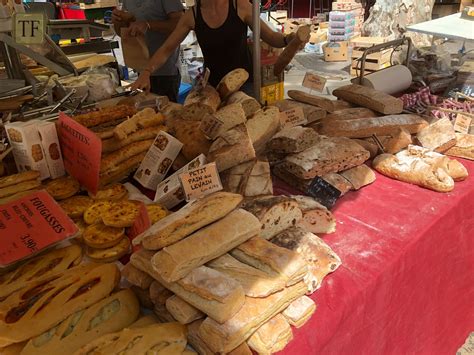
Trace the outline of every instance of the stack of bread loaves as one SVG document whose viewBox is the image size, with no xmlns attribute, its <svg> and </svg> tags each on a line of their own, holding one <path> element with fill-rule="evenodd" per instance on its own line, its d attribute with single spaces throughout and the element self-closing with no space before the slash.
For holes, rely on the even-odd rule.
<svg viewBox="0 0 474 355">
<path fill-rule="evenodd" d="M 305 293 L 311 293 L 320 286 L 324 276 L 333 271 L 340 265 L 340 259 L 323 241 L 303 227 L 317 219 L 326 220 L 328 230 L 334 227 L 327 220 L 333 220 L 331 213 L 321 206 L 307 206 L 305 217 L 297 200 L 285 197 L 256 197 L 243 203 L 242 195 L 226 192 L 218 192 L 193 201 L 172 215 L 165 217 L 133 241 L 144 248 L 131 255 L 131 266 L 127 266 L 125 274 L 127 279 L 144 293 L 148 292 L 147 300 L 151 302 L 157 315 L 166 321 L 175 320 L 188 326 L 188 341 L 201 353 L 228 353 L 247 342 L 250 347 L 259 352 L 271 352 L 281 350 L 292 338 L 290 324 L 300 326 L 309 318 L 315 308 L 314 302 L 302 298 Z M 285 310 L 282 317 L 277 315 Z"/>
<path fill-rule="evenodd" d="M 20 198 L 41 188 L 40 172 L 36 171 L 27 171 L 21 173 L 10 175 L 0 178 L 0 205 Z"/>
</svg>

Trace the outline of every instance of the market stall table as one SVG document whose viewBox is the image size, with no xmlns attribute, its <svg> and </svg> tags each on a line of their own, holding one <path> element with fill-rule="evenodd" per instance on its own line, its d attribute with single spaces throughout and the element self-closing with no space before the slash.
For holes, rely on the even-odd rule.
<svg viewBox="0 0 474 355">
<path fill-rule="evenodd" d="M 293 354 L 454 354 L 474 328 L 473 302 L 474 298 L 474 206 L 474 162 L 460 160 L 469 170 L 470 176 L 466 181 L 457 183 L 452 193 L 442 194 L 387 178 L 379 174 L 375 183 L 356 192 L 349 193 L 339 200 L 333 210 L 337 221 L 337 233 L 324 236 L 325 240 L 341 258 L 343 263 L 339 269 L 325 279 L 321 288 L 312 295 L 318 307 L 315 314 L 302 328 L 294 330 L 294 339 L 282 353 Z M 280 194 L 295 193 L 278 181 L 274 192 Z"/>
</svg>

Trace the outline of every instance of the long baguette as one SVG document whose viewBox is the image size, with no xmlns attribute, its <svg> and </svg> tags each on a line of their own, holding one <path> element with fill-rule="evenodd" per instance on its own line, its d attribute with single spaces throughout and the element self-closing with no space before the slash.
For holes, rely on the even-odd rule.
<svg viewBox="0 0 474 355">
<path fill-rule="evenodd" d="M 123 162 L 117 165 L 112 169 L 100 174 L 99 178 L 100 182 L 100 186 L 105 186 L 113 182 L 119 181 L 127 176 L 134 170 L 137 169 L 140 164 L 143 160 L 147 152 L 146 151 L 131 157 Z"/>
<path fill-rule="evenodd" d="M 387 115 L 394 114 L 400 114 L 403 110 L 403 102 L 399 99 L 380 91 L 367 87 L 355 84 L 338 87 L 332 94 L 340 99 L 342 99 L 354 104 L 362 106 Z"/>
<path fill-rule="evenodd" d="M 351 105 L 346 102 L 339 100 L 332 100 L 319 96 L 309 94 L 303 91 L 297 90 L 288 90 L 288 96 L 293 99 L 297 101 L 305 103 L 310 105 L 317 106 L 331 113 L 335 111 L 351 107 Z"/>
<path fill-rule="evenodd" d="M 219 221 L 204 228 L 191 235 L 185 239 L 165 248 L 154 255 L 152 262 L 154 269 L 168 282 L 174 282 L 184 277 L 193 269 L 225 253 L 259 233 L 261 227 L 261 223 L 253 214 L 241 209 L 237 209 Z"/>
<path fill-rule="evenodd" d="M 29 171 L 23 172 L 16 174 L 11 175 L 0 178 L 0 189 L 3 188 L 10 186 L 19 184 L 19 183 L 28 181 L 33 180 L 37 180 L 40 176 L 40 175 L 39 171 L 31 170 Z"/>
<path fill-rule="evenodd" d="M 130 116 L 134 115 L 136 113 L 136 109 L 132 106 L 124 105 L 119 105 L 100 109 L 99 111 L 95 111 L 84 114 L 73 116 L 73 119 L 81 124 L 86 127 L 90 127 L 102 124 L 113 121 Z"/>
<path fill-rule="evenodd" d="M 6 187 L 0 189 L 0 198 L 2 198 L 19 193 L 19 192 L 31 190 L 36 188 L 40 186 L 42 182 L 38 179 L 34 179 L 36 180 L 32 180 L 21 182 L 17 184 Z"/>
<path fill-rule="evenodd" d="M 115 167 L 135 155 L 145 152 L 150 148 L 153 143 L 154 139 L 149 139 L 147 140 L 141 141 L 130 144 L 112 153 L 106 155 L 102 158 L 101 162 L 100 173 L 103 173 Z"/>
<path fill-rule="evenodd" d="M 154 139 L 160 131 L 168 131 L 167 127 L 163 125 L 158 125 L 158 126 L 141 129 L 129 135 L 123 140 L 119 140 L 115 137 L 107 139 L 102 141 L 102 154 L 109 153 L 120 149 L 130 144 L 143 140 Z"/>
</svg>

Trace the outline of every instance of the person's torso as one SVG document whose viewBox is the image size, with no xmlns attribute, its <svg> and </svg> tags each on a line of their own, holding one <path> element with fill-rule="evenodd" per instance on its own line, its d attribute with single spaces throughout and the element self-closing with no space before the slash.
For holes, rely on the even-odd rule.
<svg viewBox="0 0 474 355">
<path fill-rule="evenodd" d="M 211 28 L 205 21 L 201 13 L 200 0 L 198 0 L 194 10 L 195 18 L 195 32 L 204 57 L 205 66 L 209 68 L 211 73 L 209 81 L 211 85 L 216 86 L 222 77 L 231 71 L 237 68 L 245 68 L 252 76 L 250 52 L 247 43 L 247 26 L 238 15 L 233 0 L 229 0 L 229 10 L 225 21 L 219 28 Z"/>
<path fill-rule="evenodd" d="M 137 21 L 164 21 L 168 19 L 168 16 L 163 3 L 166 1 L 177 3 L 176 7 L 178 10 L 181 6 L 180 0 L 124 0 L 123 4 L 125 9 L 134 15 Z M 145 37 L 149 51 L 150 57 L 161 47 L 166 40 L 169 34 L 162 33 L 155 31 L 147 31 Z M 178 62 L 179 54 L 179 46 L 163 66 L 153 73 L 153 75 L 177 75 L 179 66 Z"/>
</svg>

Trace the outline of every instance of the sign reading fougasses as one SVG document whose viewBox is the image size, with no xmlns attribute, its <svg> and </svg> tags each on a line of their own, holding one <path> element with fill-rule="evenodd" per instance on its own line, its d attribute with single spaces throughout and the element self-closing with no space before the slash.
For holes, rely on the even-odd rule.
<svg viewBox="0 0 474 355">
<path fill-rule="evenodd" d="M 44 38 L 46 31 L 46 24 L 45 17 L 43 13 L 16 13 L 13 18 L 13 36 L 16 43 L 21 44 L 43 44 Z"/>
</svg>

